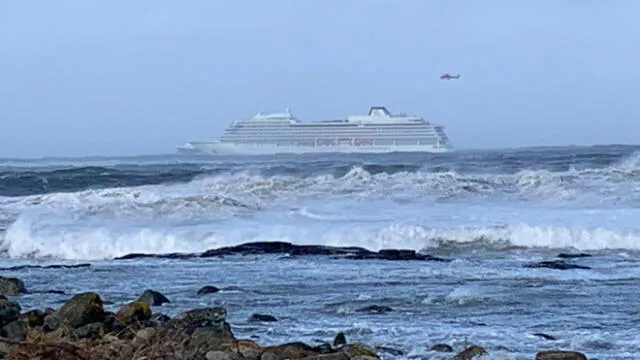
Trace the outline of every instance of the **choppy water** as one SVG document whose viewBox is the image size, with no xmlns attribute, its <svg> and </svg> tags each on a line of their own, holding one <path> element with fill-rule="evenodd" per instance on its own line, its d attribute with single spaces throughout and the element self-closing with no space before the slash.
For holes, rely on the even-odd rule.
<svg viewBox="0 0 640 360">
<path fill-rule="evenodd" d="M 330 340 L 336 331 L 345 331 L 350 339 L 404 350 L 403 357 L 440 358 L 426 349 L 441 341 L 460 347 L 465 340 L 483 345 L 499 359 L 531 359 L 536 350 L 548 348 L 577 349 L 596 359 L 634 359 L 640 351 L 639 309 L 640 277 L 640 148 L 617 146 L 462 152 L 436 155 L 307 156 L 250 158 L 154 157 L 95 159 L 0 160 L 0 265 L 92 262 L 92 268 L 3 270 L 0 274 L 20 276 L 33 293 L 17 298 L 24 308 L 55 306 L 69 296 L 41 293 L 51 289 L 73 292 L 96 290 L 116 306 L 149 287 L 164 292 L 173 302 L 154 310 L 172 314 L 196 306 L 222 304 L 228 308 L 233 329 L 239 336 L 259 335 L 262 343 L 315 339 Z M 413 249 L 449 258 L 452 262 L 360 261 L 318 257 L 244 256 L 186 260 L 158 259 L 110 260 L 129 253 L 193 252 L 251 241 L 278 241 L 306 244 L 362 246 L 374 250 L 386 248 Z M 562 270 L 523 267 L 535 261 L 552 260 L 559 252 L 586 251 L 594 257 L 571 260 L 592 269 Z M 252 312 L 272 313 L 281 322 L 257 325 L 246 321 Z M 365 314 L 354 311 L 369 304 L 388 305 L 395 311 L 384 314 Z M 216 294 L 195 296 L 198 287 L 209 284 L 228 289 Z M 542 332 L 558 338 L 547 341 L 531 334 Z"/>
</svg>

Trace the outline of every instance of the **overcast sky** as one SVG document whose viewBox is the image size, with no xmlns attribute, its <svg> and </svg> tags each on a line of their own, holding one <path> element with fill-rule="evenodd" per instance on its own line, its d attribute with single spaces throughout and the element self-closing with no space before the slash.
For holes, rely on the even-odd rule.
<svg viewBox="0 0 640 360">
<path fill-rule="evenodd" d="M 444 124 L 455 146 L 466 149 L 547 145 L 637 143 L 640 138 L 640 47 L 640 0 L 549 0 L 232 0 L 172 1 L 0 0 L 0 157 L 115 155 L 169 153 L 188 139 L 206 140 L 216 137 L 234 119 L 253 116 L 257 111 L 281 111 L 288 107 L 302 120 L 341 118 L 353 113 L 366 113 L 371 105 L 385 105 L 393 112 L 408 112 Z M 438 78 L 442 73 L 463 74 L 459 80 L 443 81 Z"/>
</svg>

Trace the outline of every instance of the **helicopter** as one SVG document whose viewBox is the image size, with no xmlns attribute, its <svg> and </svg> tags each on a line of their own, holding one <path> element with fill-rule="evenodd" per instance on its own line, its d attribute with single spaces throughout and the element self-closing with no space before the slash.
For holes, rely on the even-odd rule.
<svg viewBox="0 0 640 360">
<path fill-rule="evenodd" d="M 458 74 L 454 76 L 447 73 L 440 76 L 440 79 L 445 80 L 458 79 L 460 78 L 460 74 Z"/>
</svg>

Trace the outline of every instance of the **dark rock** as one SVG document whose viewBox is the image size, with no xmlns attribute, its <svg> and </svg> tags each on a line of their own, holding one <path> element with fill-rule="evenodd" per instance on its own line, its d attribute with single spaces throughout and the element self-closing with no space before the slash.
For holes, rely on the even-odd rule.
<svg viewBox="0 0 640 360">
<path fill-rule="evenodd" d="M 384 346 L 376 346 L 375 349 L 381 352 L 383 352 L 392 355 L 396 357 L 402 356 L 405 354 L 402 350 Z"/>
<path fill-rule="evenodd" d="M 525 265 L 525 267 L 532 268 L 546 268 L 562 270 L 577 269 L 591 269 L 590 267 L 571 263 L 561 260 L 553 260 L 551 261 L 544 261 L 538 262 L 534 264 L 529 265 Z"/>
<path fill-rule="evenodd" d="M 65 292 L 60 290 L 50 289 L 52 290 L 47 290 L 42 293 L 54 294 L 65 295 Z"/>
<path fill-rule="evenodd" d="M 585 354 L 579 352 L 573 351 L 549 350 L 551 351 L 541 351 L 536 354 L 535 360 L 588 360 Z"/>
<path fill-rule="evenodd" d="M 160 338 L 166 338 L 184 344 L 184 352 L 196 356 L 203 356 L 209 351 L 234 351 L 236 348 L 236 340 L 231 331 L 230 326 L 226 321 L 226 309 L 219 307 L 213 307 L 209 308 L 201 308 L 188 311 L 164 323 L 160 328 Z"/>
<path fill-rule="evenodd" d="M 587 253 L 561 253 L 557 255 L 558 258 L 567 259 L 577 258 L 592 257 L 592 255 Z"/>
<path fill-rule="evenodd" d="M 165 323 L 171 319 L 170 317 L 164 314 L 153 314 L 150 320 L 156 324 L 159 325 L 161 325 Z"/>
<path fill-rule="evenodd" d="M 136 253 L 126 254 L 126 255 L 114 258 L 113 260 L 127 260 L 131 259 L 150 258 L 176 259 L 189 259 L 194 258 L 199 256 L 199 254 L 189 253 L 179 253 L 157 254 Z"/>
<path fill-rule="evenodd" d="M 279 320 L 276 317 L 271 315 L 265 314 L 254 313 L 249 317 L 248 321 L 251 322 L 275 322 Z"/>
<path fill-rule="evenodd" d="M 10 267 L 6 267 L 0 268 L 0 270 L 7 271 L 11 271 L 29 269 L 63 269 L 86 268 L 92 266 L 86 262 L 81 264 L 70 265 L 58 264 L 48 265 L 44 266 L 40 265 L 22 265 Z"/>
<path fill-rule="evenodd" d="M 379 357 L 375 351 L 369 347 L 363 344 L 359 343 L 351 343 L 346 345 L 341 349 L 351 358 L 355 358 L 361 356 L 370 357 L 378 359 Z"/>
<path fill-rule="evenodd" d="M 450 345 L 446 344 L 434 344 L 430 349 L 431 351 L 442 352 L 451 352 L 455 351 L 453 349 Z"/>
<path fill-rule="evenodd" d="M 75 295 L 69 300 L 57 311 L 45 317 L 44 322 L 44 327 L 48 330 L 56 330 L 60 325 L 64 324 L 74 329 L 87 324 L 97 322 L 102 322 L 105 317 L 102 301 L 99 295 L 94 292 L 86 292 Z"/>
<path fill-rule="evenodd" d="M 207 250 L 200 255 L 200 257 L 216 257 L 226 255 L 248 255 L 271 254 L 287 254 L 291 252 L 295 246 L 291 243 L 274 241 L 276 242 L 254 242 L 246 243 L 234 246 L 220 248 Z"/>
<path fill-rule="evenodd" d="M 327 354 L 336 352 L 331 345 L 331 344 L 326 343 L 322 343 L 313 347 L 313 350 L 319 354 Z"/>
<path fill-rule="evenodd" d="M 170 303 L 169 299 L 159 292 L 150 289 L 146 289 L 138 298 L 137 301 L 141 301 L 145 302 L 150 306 L 159 306 L 165 303 Z"/>
<path fill-rule="evenodd" d="M 369 252 L 346 256 L 345 259 L 360 260 L 366 260 L 370 259 L 377 260 L 402 261 L 416 260 L 419 261 L 430 261 L 447 262 L 451 260 L 424 254 L 420 254 L 413 250 L 391 249 L 384 249 L 377 252 Z"/>
<path fill-rule="evenodd" d="M 0 294 L 2 295 L 9 296 L 27 293 L 27 291 L 22 280 L 14 277 L 6 277 L 0 276 Z"/>
<path fill-rule="evenodd" d="M 81 347 L 67 342 L 63 342 L 51 344 L 41 342 L 37 343 L 27 342 L 23 342 L 11 347 L 5 358 L 16 360 L 85 360 L 91 358 L 89 349 L 84 349 Z M 36 355 L 38 357 L 31 357 L 32 354 Z"/>
<path fill-rule="evenodd" d="M 537 336 L 542 338 L 546 340 L 556 340 L 556 338 L 550 335 L 543 333 L 533 333 L 534 336 Z"/>
<path fill-rule="evenodd" d="M 390 312 L 392 311 L 392 308 L 386 306 L 374 305 L 370 305 L 372 306 L 367 306 L 356 310 L 356 312 L 365 312 L 369 313 L 380 314 Z"/>
<path fill-rule="evenodd" d="M 300 342 L 291 342 L 283 344 L 274 346 L 268 346 L 263 348 L 263 356 L 267 353 L 271 353 L 276 355 L 282 358 L 287 358 L 294 359 L 305 358 L 311 356 L 318 355 L 318 352 L 314 350 L 314 348 L 304 343 Z"/>
<path fill-rule="evenodd" d="M 0 330 L 0 334 L 2 337 L 14 342 L 22 341 L 26 338 L 29 328 L 28 324 L 23 320 L 17 320 L 4 325 Z"/>
<path fill-rule="evenodd" d="M 197 291 L 197 294 L 200 295 L 214 293 L 216 293 L 220 291 L 220 289 L 214 286 L 206 285 L 208 286 L 204 286 Z"/>
<path fill-rule="evenodd" d="M 315 355 L 304 358 L 306 360 L 352 360 L 350 359 L 357 360 L 366 360 L 366 357 L 356 357 L 352 358 L 347 355 L 346 353 L 342 352 L 331 352 L 333 353 L 328 353 Z"/>
<path fill-rule="evenodd" d="M 209 351 L 205 354 L 204 358 L 207 360 L 243 360 L 244 358 L 239 354 L 235 352 L 229 351 Z"/>
<path fill-rule="evenodd" d="M 337 333 L 333 341 L 333 346 L 337 348 L 338 348 L 347 344 L 346 337 L 344 333 L 342 332 L 338 332 L 340 333 Z"/>
<path fill-rule="evenodd" d="M 338 247 L 318 245 L 294 245 L 288 255 L 296 256 L 317 255 L 354 255 L 364 253 L 370 253 L 370 251 L 363 248 L 357 247 Z"/>
<path fill-rule="evenodd" d="M 462 351 L 457 354 L 456 355 L 453 359 L 454 360 L 469 360 L 475 357 L 487 354 L 486 350 L 479 346 L 473 345 L 469 347 L 468 347 Z"/>
<path fill-rule="evenodd" d="M 95 323 L 90 323 L 79 327 L 73 330 L 73 334 L 76 338 L 83 339 L 88 339 L 93 340 L 98 339 L 103 337 L 106 332 L 103 323 L 97 322 L 93 322 Z"/>
<path fill-rule="evenodd" d="M 255 341 L 247 339 L 240 339 L 236 341 L 237 350 L 246 360 L 259 360 L 263 351 L 261 346 L 256 343 Z"/>
<path fill-rule="evenodd" d="M 142 321 L 150 320 L 152 313 L 150 307 L 148 303 L 143 301 L 135 301 L 130 303 L 123 306 L 116 314 L 116 318 L 124 324 L 128 325 Z"/>
<path fill-rule="evenodd" d="M 26 322 L 29 327 L 36 327 L 44 325 L 44 319 L 49 313 L 40 310 L 34 309 L 36 310 L 31 310 L 21 314 L 18 318 Z"/>
<path fill-rule="evenodd" d="M 16 302 L 2 299 L 0 301 L 0 326 L 3 326 L 18 319 L 21 309 L 20 305 Z"/>
</svg>

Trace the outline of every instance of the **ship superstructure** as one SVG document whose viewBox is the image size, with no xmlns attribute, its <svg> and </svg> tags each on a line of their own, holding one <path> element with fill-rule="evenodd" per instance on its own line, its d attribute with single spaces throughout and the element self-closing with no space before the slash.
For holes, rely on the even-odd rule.
<svg viewBox="0 0 640 360">
<path fill-rule="evenodd" d="M 442 125 L 427 121 L 421 117 L 404 114 L 391 114 L 384 106 L 373 106 L 366 115 L 351 115 L 344 119 L 317 121 L 302 121 L 292 115 L 289 109 L 281 113 L 256 114 L 253 118 L 234 121 L 217 141 L 189 141 L 188 145 L 203 152 L 213 154 L 239 154 L 247 155 L 289 153 L 377 153 L 400 152 L 446 152 L 454 149 Z"/>
</svg>

